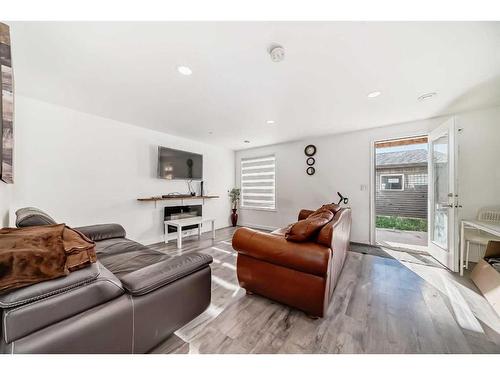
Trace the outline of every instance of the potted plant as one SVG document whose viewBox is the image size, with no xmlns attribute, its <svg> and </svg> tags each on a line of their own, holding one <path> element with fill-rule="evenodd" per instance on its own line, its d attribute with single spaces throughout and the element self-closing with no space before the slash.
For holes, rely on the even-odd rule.
<svg viewBox="0 0 500 375">
<path fill-rule="evenodd" d="M 240 189 L 238 188 L 234 188 L 229 192 L 229 196 L 231 200 L 232 206 L 232 211 L 231 218 L 232 226 L 235 227 L 237 223 L 238 218 L 237 209 L 239 203 L 240 197 Z"/>
</svg>

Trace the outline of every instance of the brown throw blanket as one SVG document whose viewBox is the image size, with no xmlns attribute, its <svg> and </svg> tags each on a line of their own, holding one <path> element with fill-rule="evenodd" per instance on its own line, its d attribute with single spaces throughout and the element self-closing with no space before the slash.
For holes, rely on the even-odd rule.
<svg viewBox="0 0 500 375">
<path fill-rule="evenodd" d="M 62 224 L 20 228 L 5 228 L 0 230 L 0 293 L 5 293 L 14 289 L 67 275 L 69 272 L 79 269 L 96 261 L 95 243 L 79 232 L 67 227 Z"/>
</svg>

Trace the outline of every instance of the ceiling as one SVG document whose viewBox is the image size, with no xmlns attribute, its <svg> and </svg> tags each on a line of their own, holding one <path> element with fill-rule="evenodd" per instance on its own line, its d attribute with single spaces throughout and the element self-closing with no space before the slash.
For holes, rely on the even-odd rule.
<svg viewBox="0 0 500 375">
<path fill-rule="evenodd" d="M 427 118 L 500 103 L 500 22 L 181 22 L 10 22 L 17 93 L 105 117 L 168 133 L 236 149 L 252 147 Z M 271 61 L 267 48 L 276 43 L 285 47 L 285 60 L 277 63 Z M 178 65 L 190 66 L 194 74 L 185 77 L 177 72 Z M 416 98 L 427 92 L 438 92 L 435 97 L 421 102 Z M 383 93 L 375 98 L 368 98 L 366 94 L 377 90 Z M 266 120 L 275 120 L 275 125 L 266 124 Z"/>
</svg>

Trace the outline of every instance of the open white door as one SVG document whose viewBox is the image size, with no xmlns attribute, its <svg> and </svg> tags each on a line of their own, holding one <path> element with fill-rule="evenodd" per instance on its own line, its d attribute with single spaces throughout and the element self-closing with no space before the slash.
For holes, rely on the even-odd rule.
<svg viewBox="0 0 500 375">
<path fill-rule="evenodd" d="M 429 253 L 436 259 L 452 271 L 458 271 L 458 244 L 457 211 L 458 203 L 456 166 L 457 152 L 457 130 L 454 118 L 451 118 L 429 134 L 428 182 L 429 198 L 428 223 L 429 227 L 428 234 Z"/>
</svg>

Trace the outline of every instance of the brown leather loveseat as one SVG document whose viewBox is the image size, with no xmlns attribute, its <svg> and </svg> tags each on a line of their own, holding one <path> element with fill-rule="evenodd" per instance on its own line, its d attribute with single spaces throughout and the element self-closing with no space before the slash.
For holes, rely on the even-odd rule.
<svg viewBox="0 0 500 375">
<path fill-rule="evenodd" d="M 241 228 L 236 231 L 233 237 L 233 248 L 238 252 L 237 263 L 237 275 L 241 287 L 246 289 L 248 294 L 255 293 L 299 309 L 314 317 L 321 317 L 325 316 L 337 282 L 344 264 L 350 241 L 351 223 L 351 208 L 341 208 L 335 215 L 321 230 L 321 232 L 306 242 L 294 242 L 286 240 L 285 235 L 288 228 L 279 229 L 271 233 L 266 233 L 247 228 Z M 301 210 L 298 219 L 303 220 L 315 211 Z"/>
</svg>

